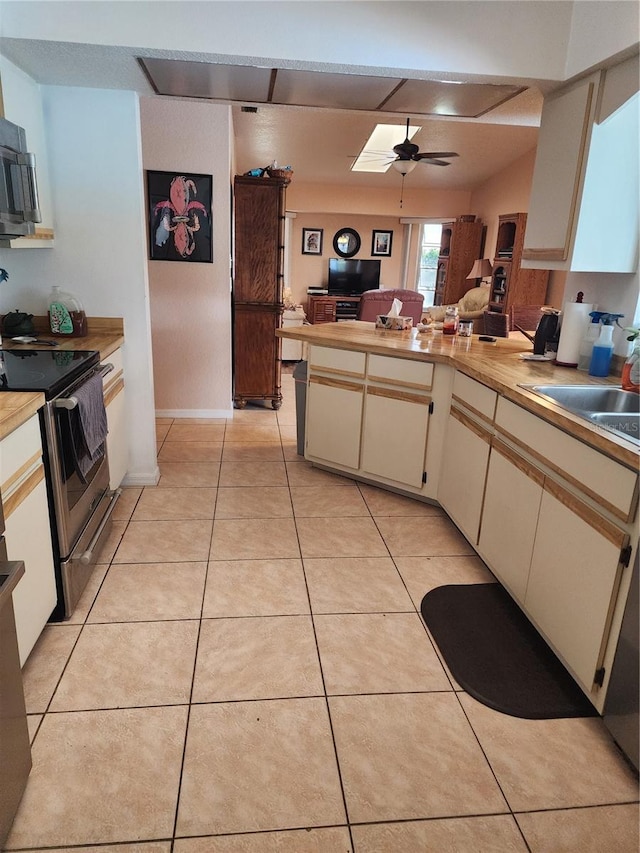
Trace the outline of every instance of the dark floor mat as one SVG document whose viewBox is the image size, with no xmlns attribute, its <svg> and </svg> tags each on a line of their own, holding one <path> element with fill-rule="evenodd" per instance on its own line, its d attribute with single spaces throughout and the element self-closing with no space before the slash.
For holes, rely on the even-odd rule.
<svg viewBox="0 0 640 853">
<path fill-rule="evenodd" d="M 422 616 L 454 678 L 471 695 L 485 705 L 512 716 L 535 719 L 596 716 L 597 712 L 540 635 L 499 583 L 464 585 L 447 585 L 435 588 L 425 595 L 421 603 Z"/>
</svg>

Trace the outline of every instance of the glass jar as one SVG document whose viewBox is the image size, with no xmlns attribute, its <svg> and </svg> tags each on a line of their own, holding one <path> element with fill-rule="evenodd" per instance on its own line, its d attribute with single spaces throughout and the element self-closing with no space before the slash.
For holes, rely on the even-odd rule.
<svg viewBox="0 0 640 853">
<path fill-rule="evenodd" d="M 460 319 L 458 326 L 458 335 L 462 337 L 471 337 L 472 333 L 473 325 L 473 321 Z"/>
<path fill-rule="evenodd" d="M 457 333 L 459 321 L 458 314 L 458 310 L 457 306 L 448 306 L 446 309 L 443 321 L 443 334 L 448 335 L 454 335 Z"/>
</svg>

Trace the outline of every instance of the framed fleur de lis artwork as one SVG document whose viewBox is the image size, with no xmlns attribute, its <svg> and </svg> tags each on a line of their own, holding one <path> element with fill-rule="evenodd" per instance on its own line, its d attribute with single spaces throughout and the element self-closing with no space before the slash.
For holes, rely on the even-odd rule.
<svg viewBox="0 0 640 853">
<path fill-rule="evenodd" d="M 213 263 L 211 214 L 212 194 L 212 175 L 159 171 L 147 171 L 147 190 L 149 217 L 150 259 L 155 260 Z"/>
</svg>

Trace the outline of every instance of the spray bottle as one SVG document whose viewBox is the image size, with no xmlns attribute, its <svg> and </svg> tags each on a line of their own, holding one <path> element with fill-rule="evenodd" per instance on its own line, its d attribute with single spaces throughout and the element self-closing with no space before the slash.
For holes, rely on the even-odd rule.
<svg viewBox="0 0 640 853">
<path fill-rule="evenodd" d="M 589 375 L 600 377 L 608 377 L 610 366 L 613 353 L 613 344 L 612 340 L 613 328 L 613 323 L 625 316 L 622 314 L 604 313 L 600 319 L 601 328 L 598 339 L 594 342 L 589 369 Z"/>
<path fill-rule="evenodd" d="M 590 321 L 581 342 L 577 368 L 583 371 L 588 371 L 590 366 L 593 346 L 599 335 L 600 331 L 600 321 L 606 312 L 596 311 L 589 312 Z"/>
</svg>

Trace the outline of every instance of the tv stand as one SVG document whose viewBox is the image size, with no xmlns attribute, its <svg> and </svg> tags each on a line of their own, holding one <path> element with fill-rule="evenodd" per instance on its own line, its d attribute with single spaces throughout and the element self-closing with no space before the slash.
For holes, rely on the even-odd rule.
<svg viewBox="0 0 640 853">
<path fill-rule="evenodd" d="M 309 322 L 313 324 L 356 319 L 360 300 L 360 296 L 336 296 L 320 295 L 320 296 L 309 296 L 307 315 Z"/>
</svg>

